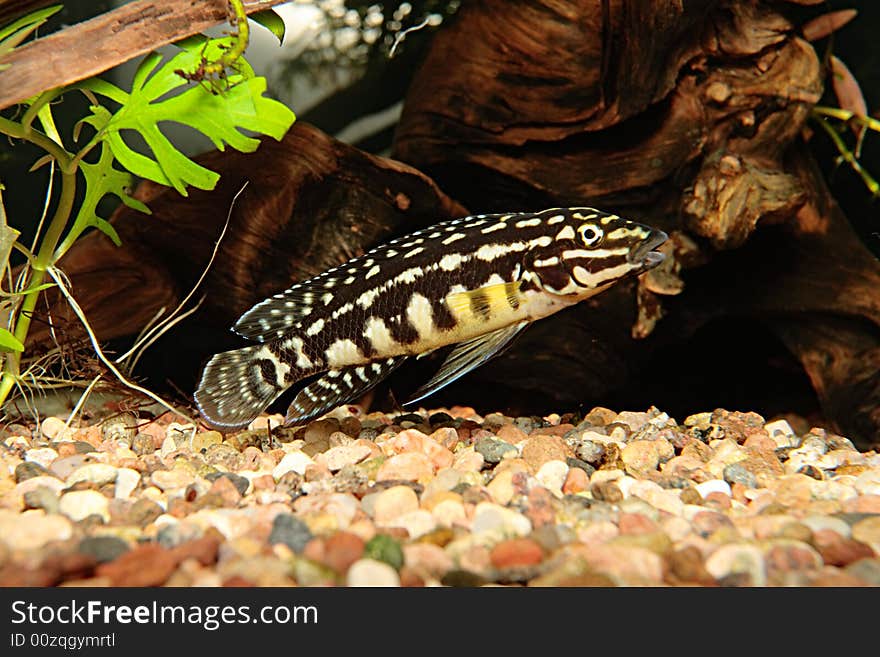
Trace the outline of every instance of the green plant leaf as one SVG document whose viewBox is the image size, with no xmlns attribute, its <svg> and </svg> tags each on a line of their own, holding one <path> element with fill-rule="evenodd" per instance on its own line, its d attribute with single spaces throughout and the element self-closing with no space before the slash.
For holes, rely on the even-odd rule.
<svg viewBox="0 0 880 657">
<path fill-rule="evenodd" d="M 0 352 L 23 352 L 24 346 L 10 331 L 5 328 L 0 327 Z"/>
<path fill-rule="evenodd" d="M 250 15 L 250 18 L 267 29 L 279 39 L 279 45 L 283 43 L 285 32 L 285 24 L 281 16 L 272 9 L 268 9 Z"/>
<path fill-rule="evenodd" d="M 161 131 L 161 122 L 175 122 L 186 125 L 206 135 L 218 150 L 224 150 L 226 143 L 239 151 L 250 152 L 257 148 L 259 140 L 241 133 L 242 129 L 280 139 L 295 120 L 293 112 L 283 104 L 262 95 L 266 88 L 266 79 L 254 76 L 252 69 L 242 57 L 221 75 L 191 85 L 177 72 L 183 72 L 193 77 L 208 64 L 219 61 L 233 43 L 230 36 L 218 39 L 191 38 L 177 43 L 183 50 L 161 66 L 162 56 L 154 53 L 144 58 L 135 74 L 131 94 L 126 93 L 104 81 L 87 81 L 80 86 L 121 103 L 122 107 L 108 118 L 96 112 L 87 120 L 100 131 L 118 162 L 134 174 L 174 188 L 184 196 L 188 185 L 201 189 L 212 189 L 220 176 L 194 162 L 175 147 Z M 121 136 L 124 130 L 134 130 L 143 137 L 152 155 L 139 153 L 130 147 Z"/>
<path fill-rule="evenodd" d="M 52 16 L 61 9 L 63 5 L 54 5 L 29 13 L 10 24 L 0 28 L 0 60 L 9 53 Z M 0 65 L 0 71 L 11 65 Z"/>
<path fill-rule="evenodd" d="M 0 41 L 4 40 L 12 34 L 22 29 L 28 28 L 32 31 L 44 23 L 53 15 L 62 9 L 63 4 L 57 4 L 45 8 L 39 9 L 24 16 L 11 23 L 0 28 Z"/>
<path fill-rule="evenodd" d="M 57 286 L 53 281 L 48 283 L 44 283 L 31 287 L 25 289 L 14 294 L 22 296 L 29 294 L 37 292 Z"/>
<path fill-rule="evenodd" d="M 100 157 L 95 164 L 84 161 L 80 161 L 80 168 L 86 181 L 85 195 L 71 229 L 71 236 L 66 241 L 74 239 L 88 227 L 93 226 L 109 237 L 118 247 L 121 243 L 118 234 L 108 221 L 97 214 L 98 203 L 107 195 L 115 195 L 127 206 L 149 215 L 150 209 L 141 202 L 129 195 L 129 188 L 133 182 L 133 176 L 126 171 L 121 171 L 113 167 L 114 157 L 113 152 L 109 146 L 102 144 Z"/>
<path fill-rule="evenodd" d="M 29 173 L 37 170 L 43 166 L 51 162 L 54 162 L 55 160 L 54 156 L 50 154 L 46 154 L 35 161 L 28 170 Z"/>
</svg>

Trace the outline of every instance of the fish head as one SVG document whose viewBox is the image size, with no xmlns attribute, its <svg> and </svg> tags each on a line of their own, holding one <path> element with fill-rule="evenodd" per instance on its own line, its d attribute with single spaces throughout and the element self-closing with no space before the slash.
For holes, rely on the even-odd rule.
<svg viewBox="0 0 880 657">
<path fill-rule="evenodd" d="M 562 213 L 564 220 L 560 222 L 553 242 L 539 254 L 533 256 L 529 268 L 541 282 L 541 287 L 552 294 L 587 298 L 626 277 L 643 273 L 660 264 L 666 256 L 655 250 L 669 238 L 664 231 L 590 208 L 571 208 Z"/>
</svg>

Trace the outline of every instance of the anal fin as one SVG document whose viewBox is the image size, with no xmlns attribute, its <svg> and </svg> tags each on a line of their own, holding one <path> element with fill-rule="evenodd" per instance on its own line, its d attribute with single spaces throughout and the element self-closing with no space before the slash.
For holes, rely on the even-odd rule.
<svg viewBox="0 0 880 657">
<path fill-rule="evenodd" d="M 418 402 L 473 370 L 504 351 L 519 333 L 528 326 L 529 322 L 523 321 L 464 342 L 459 343 L 447 357 L 439 371 L 406 402 L 404 406 Z"/>
<path fill-rule="evenodd" d="M 319 378 L 300 390 L 288 409 L 285 421 L 286 426 L 299 425 L 325 414 L 337 407 L 359 398 L 383 380 L 406 360 L 408 356 L 399 356 L 370 363 L 327 371 Z"/>
</svg>

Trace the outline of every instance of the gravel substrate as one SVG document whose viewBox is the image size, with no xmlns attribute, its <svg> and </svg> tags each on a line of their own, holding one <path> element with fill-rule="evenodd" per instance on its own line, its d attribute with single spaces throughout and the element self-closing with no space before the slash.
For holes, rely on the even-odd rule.
<svg viewBox="0 0 880 657">
<path fill-rule="evenodd" d="M 150 421 L 123 414 L 94 425 L 69 430 L 61 419 L 49 416 L 38 429 L 8 426 L 0 455 L 0 585 L 197 586 L 365 585 L 370 586 L 482 585 L 577 586 L 843 586 L 880 585 L 880 454 L 855 450 L 851 440 L 793 419 L 767 422 L 757 414 L 718 410 L 690 416 L 680 424 L 659 410 L 619 413 L 598 407 L 585 416 L 509 417 L 459 407 L 423 414 L 357 416 L 355 407 L 297 429 L 265 430 L 280 423 L 280 416 L 260 417 L 248 431 L 226 435 L 160 418 Z"/>
</svg>

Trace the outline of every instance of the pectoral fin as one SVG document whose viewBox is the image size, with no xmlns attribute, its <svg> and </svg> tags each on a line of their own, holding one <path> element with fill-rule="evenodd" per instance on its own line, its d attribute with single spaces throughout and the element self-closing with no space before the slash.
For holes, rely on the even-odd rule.
<svg viewBox="0 0 880 657">
<path fill-rule="evenodd" d="M 300 391 L 288 409 L 285 421 L 286 426 L 299 425 L 324 414 L 339 406 L 359 398 L 383 380 L 406 360 L 408 356 L 400 356 L 366 364 L 328 371 Z"/>
<path fill-rule="evenodd" d="M 483 364 L 500 353 L 511 344 L 515 338 L 530 322 L 521 322 L 467 341 L 459 343 L 447 357 L 439 371 L 403 405 L 408 405 L 418 402 Z"/>
</svg>

